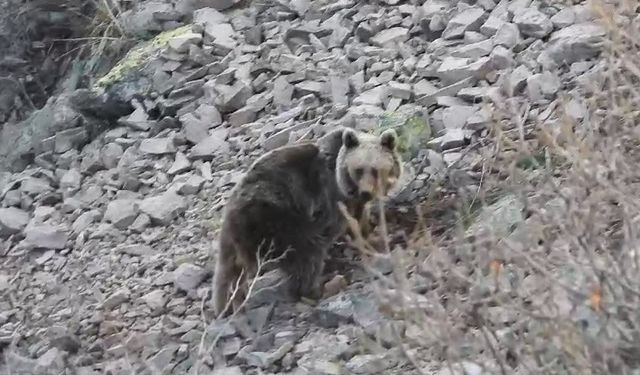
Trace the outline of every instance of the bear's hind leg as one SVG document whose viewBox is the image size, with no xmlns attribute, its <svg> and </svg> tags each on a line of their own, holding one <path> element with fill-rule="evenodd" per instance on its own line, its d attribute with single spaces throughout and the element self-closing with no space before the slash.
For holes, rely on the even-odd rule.
<svg viewBox="0 0 640 375">
<path fill-rule="evenodd" d="M 290 291 L 296 298 L 305 297 L 316 300 L 322 295 L 321 276 L 324 270 L 325 260 L 326 254 L 328 249 L 317 245 L 310 241 L 300 244 L 293 249 L 284 261 L 282 267 L 290 279 Z"/>
</svg>

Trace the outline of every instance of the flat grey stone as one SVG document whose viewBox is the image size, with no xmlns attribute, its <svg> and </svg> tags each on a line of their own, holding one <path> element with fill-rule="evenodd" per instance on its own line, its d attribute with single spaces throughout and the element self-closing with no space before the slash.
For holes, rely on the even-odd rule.
<svg viewBox="0 0 640 375">
<path fill-rule="evenodd" d="M 188 263 L 184 263 L 179 265 L 177 269 L 173 273 L 174 281 L 174 285 L 177 289 L 185 291 L 192 291 L 197 288 L 200 283 L 207 277 L 207 271 L 201 267 L 193 264 Z"/>
<path fill-rule="evenodd" d="M 528 96 L 532 101 L 537 102 L 553 99 L 558 91 L 560 90 L 561 84 L 559 77 L 551 72 L 545 71 L 545 72 L 532 75 L 526 78 Z"/>
<path fill-rule="evenodd" d="M 67 189 L 73 191 L 80 189 L 81 184 L 82 180 L 82 176 L 79 170 L 75 168 L 72 168 L 67 171 L 64 174 L 61 178 L 60 183 L 60 189 Z"/>
<path fill-rule="evenodd" d="M 128 288 L 124 287 L 114 292 L 105 299 L 102 305 L 102 308 L 107 311 L 109 311 L 117 307 L 123 303 L 128 301 L 132 292 Z"/>
<path fill-rule="evenodd" d="M 384 29 L 371 38 L 370 41 L 372 44 L 381 47 L 393 47 L 397 43 L 403 42 L 407 40 L 409 36 L 409 29 L 401 27 L 391 27 L 393 28 Z"/>
<path fill-rule="evenodd" d="M 476 7 L 470 7 L 453 17 L 447 24 L 442 36 L 445 40 L 459 38 L 463 37 L 466 31 L 478 31 L 486 19 L 484 10 Z"/>
<path fill-rule="evenodd" d="M 29 213 L 20 209 L 13 207 L 7 208 L 0 208 L 0 237 L 5 238 L 10 236 L 10 235 L 19 233 L 26 227 L 29 222 Z"/>
<path fill-rule="evenodd" d="M 202 35 L 199 33 L 188 33 L 179 35 L 172 38 L 167 42 L 170 48 L 179 53 L 184 53 L 188 52 L 191 45 L 200 43 L 202 39 Z"/>
<path fill-rule="evenodd" d="M 550 18 L 550 19 L 553 24 L 557 29 L 561 29 L 570 26 L 575 23 L 576 19 L 576 15 L 573 8 L 567 8 L 559 10 L 560 11 Z"/>
<path fill-rule="evenodd" d="M 167 172 L 168 174 L 173 175 L 182 173 L 188 171 L 191 167 L 191 163 L 188 159 L 185 154 L 181 152 L 177 152 L 173 163 Z"/>
<path fill-rule="evenodd" d="M 198 143 L 192 148 L 189 157 L 196 159 L 210 159 L 218 155 L 224 155 L 229 153 L 230 147 L 226 139 L 228 135 L 228 131 L 224 129 L 213 131 L 209 136 Z"/>
<path fill-rule="evenodd" d="M 448 84 L 460 81 L 466 78 L 473 77 L 479 79 L 483 78 L 492 68 L 488 62 L 490 61 L 488 57 L 483 57 L 478 59 L 474 59 L 450 57 L 446 57 L 436 72 L 437 76 L 446 83 Z"/>
<path fill-rule="evenodd" d="M 552 33 L 549 39 L 548 48 L 543 52 L 547 55 L 557 64 L 572 64 L 576 62 L 596 57 L 601 51 L 604 45 L 605 29 L 600 25 L 590 22 L 572 25 Z"/>
<path fill-rule="evenodd" d="M 520 30 L 519 30 L 518 26 L 512 23 L 504 23 L 497 31 L 494 36 L 493 41 L 496 46 L 500 45 L 510 49 L 516 46 L 521 40 Z"/>
<path fill-rule="evenodd" d="M 513 19 L 513 23 L 517 25 L 521 33 L 525 36 L 534 37 L 540 39 L 545 37 L 551 33 L 553 29 L 553 24 L 547 15 L 534 8 L 527 8 L 527 9 L 516 13 Z"/>
<path fill-rule="evenodd" d="M 467 44 L 461 47 L 456 49 L 451 52 L 451 56 L 455 57 L 470 58 L 477 58 L 487 56 L 490 54 L 493 49 L 494 45 L 493 41 L 491 39 L 487 39 L 475 43 Z"/>
<path fill-rule="evenodd" d="M 156 196 L 143 199 L 140 203 L 140 210 L 149 216 L 152 221 L 162 225 L 167 225 L 174 219 L 185 212 L 187 208 L 187 202 L 185 198 L 172 191 L 168 191 Z"/>
<path fill-rule="evenodd" d="M 190 175 L 185 177 L 183 182 L 179 182 L 180 187 L 178 188 L 178 192 L 183 195 L 189 195 L 196 194 L 199 192 L 205 181 L 205 179 L 198 175 Z"/>
<path fill-rule="evenodd" d="M 479 29 L 482 34 L 488 37 L 490 37 L 496 34 L 497 30 L 506 22 L 502 19 L 491 15 Z"/>
<path fill-rule="evenodd" d="M 93 211 L 88 211 L 81 214 L 73 223 L 71 228 L 72 228 L 73 233 L 78 234 L 90 227 L 93 223 L 97 221 L 100 216 L 99 212 L 95 210 L 91 210 Z"/>
<path fill-rule="evenodd" d="M 120 159 L 124 153 L 124 150 L 122 146 L 116 143 L 108 143 L 102 147 L 101 152 L 101 157 L 102 163 L 105 168 L 109 169 L 114 168 L 117 166 Z"/>
<path fill-rule="evenodd" d="M 520 94 L 525 89 L 528 78 L 534 74 L 524 65 L 519 65 L 509 76 L 507 83 L 507 91 L 508 95 L 512 96 Z"/>
<path fill-rule="evenodd" d="M 157 138 L 143 139 L 139 147 L 140 152 L 147 154 L 156 155 L 160 155 L 174 153 L 176 152 L 176 148 L 173 142 L 172 138 L 164 137 L 166 138 Z"/>
<path fill-rule="evenodd" d="M 47 224 L 30 224 L 24 230 L 26 243 L 35 248 L 52 249 L 63 249 L 66 247 L 66 243 L 68 239 L 68 234 L 60 228 Z"/>
<path fill-rule="evenodd" d="M 456 105 L 443 109 L 443 122 L 446 129 L 460 129 L 464 127 L 467 121 L 470 117 L 476 113 L 476 108 L 472 106 L 464 106 Z"/>
<path fill-rule="evenodd" d="M 107 222 L 112 223 L 117 228 L 123 230 L 128 228 L 135 220 L 140 210 L 138 201 L 131 199 L 118 199 L 110 202 L 107 206 L 103 219 Z"/>
</svg>

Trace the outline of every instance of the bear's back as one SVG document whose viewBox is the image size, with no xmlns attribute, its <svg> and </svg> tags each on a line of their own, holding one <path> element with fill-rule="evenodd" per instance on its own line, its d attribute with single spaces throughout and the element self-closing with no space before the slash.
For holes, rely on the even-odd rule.
<svg viewBox="0 0 640 375">
<path fill-rule="evenodd" d="M 285 235 L 288 230 L 326 238 L 331 242 L 340 230 L 341 218 L 337 205 L 339 194 L 335 178 L 335 172 L 329 168 L 326 158 L 319 150 L 317 146 L 311 143 L 301 143 L 282 147 L 267 153 L 258 159 L 249 169 L 246 174 L 234 190 L 227 204 L 227 219 L 237 227 L 232 230 L 239 232 L 253 231 L 257 235 Z"/>
</svg>

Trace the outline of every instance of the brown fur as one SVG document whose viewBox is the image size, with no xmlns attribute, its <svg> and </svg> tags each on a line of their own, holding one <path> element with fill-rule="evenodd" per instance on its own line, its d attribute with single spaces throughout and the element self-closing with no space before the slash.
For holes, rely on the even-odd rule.
<svg viewBox="0 0 640 375">
<path fill-rule="evenodd" d="M 311 143 L 302 143 L 282 147 L 267 153 L 257 160 L 234 190 L 226 206 L 220 240 L 220 251 L 216 265 L 214 280 L 214 301 L 216 314 L 228 315 L 229 310 L 223 310 L 243 268 L 245 273 L 241 281 L 241 291 L 232 302 L 235 310 L 246 294 L 247 280 L 255 276 L 258 265 L 258 256 L 263 257 L 269 249 L 269 245 L 273 244 L 271 258 L 285 254 L 278 263 L 290 278 L 291 292 L 296 296 L 318 297 L 321 292 L 318 282 L 323 269 L 326 252 L 344 230 L 345 222 L 341 218 L 337 204 L 340 199 L 340 191 L 336 185 L 335 172 L 317 146 Z"/>
<path fill-rule="evenodd" d="M 278 264 L 289 276 L 291 291 L 296 296 L 319 297 L 321 291 L 318 282 L 323 270 L 326 253 L 338 237 L 346 232 L 347 224 L 338 207 L 340 201 L 345 202 L 353 216 L 362 220 L 361 224 L 367 229 L 368 218 L 365 206 L 372 198 L 384 196 L 396 184 L 401 172 L 400 157 L 396 151 L 396 135 L 393 130 L 374 136 L 346 128 L 341 128 L 326 135 L 315 143 L 306 142 L 286 146 L 270 151 L 255 161 L 239 184 L 234 189 L 225 208 L 224 219 L 220 236 L 220 248 L 214 278 L 214 302 L 216 314 L 225 316 L 230 312 L 225 306 L 237 282 L 240 287 L 232 303 L 234 311 L 246 296 L 247 282 L 257 274 L 258 257 L 263 258 L 271 244 L 270 258 L 283 256 Z"/>
</svg>

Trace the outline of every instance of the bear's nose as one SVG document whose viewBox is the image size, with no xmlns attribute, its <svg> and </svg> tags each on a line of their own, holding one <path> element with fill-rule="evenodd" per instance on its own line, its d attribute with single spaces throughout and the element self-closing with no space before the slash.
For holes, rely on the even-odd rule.
<svg viewBox="0 0 640 375">
<path fill-rule="evenodd" d="M 367 201 L 371 200 L 373 197 L 372 193 L 367 191 L 362 191 L 364 192 L 360 192 L 360 198 Z"/>
</svg>

